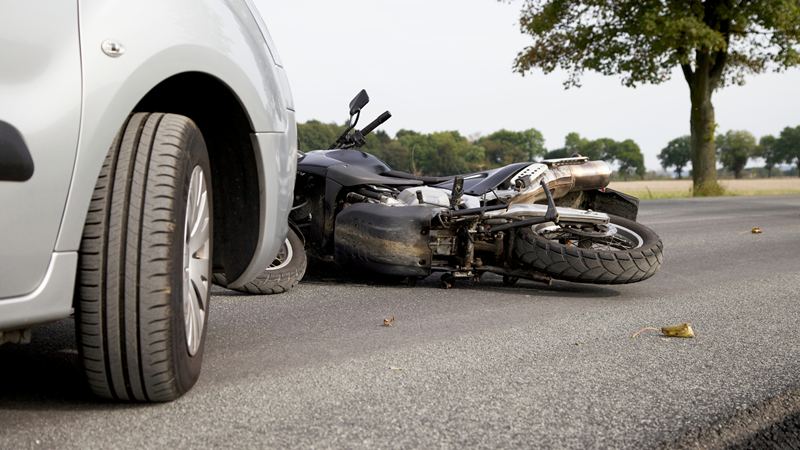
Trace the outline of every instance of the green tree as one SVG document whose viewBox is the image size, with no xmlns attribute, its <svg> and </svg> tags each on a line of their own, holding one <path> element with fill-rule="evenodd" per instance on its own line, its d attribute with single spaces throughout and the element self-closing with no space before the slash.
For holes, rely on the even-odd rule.
<svg viewBox="0 0 800 450">
<path fill-rule="evenodd" d="M 571 132 L 565 138 L 565 145 L 563 148 L 550 152 L 545 156 L 548 158 L 563 158 L 570 157 L 576 153 L 589 158 L 591 160 L 603 160 L 607 159 L 607 146 L 614 141 L 607 139 L 601 139 L 594 141 L 583 138 L 576 132 Z"/>
<path fill-rule="evenodd" d="M 582 155 L 582 153 L 589 142 L 588 139 L 582 138 L 580 136 L 577 132 L 570 132 L 565 138 L 565 144 L 564 149 L 567 154 L 566 158 L 567 157 L 571 157 L 573 154 L 577 153 Z M 597 159 L 597 155 L 593 155 L 594 157 L 587 155 L 583 156 L 588 156 L 592 159 Z"/>
<path fill-rule="evenodd" d="M 749 132 L 742 130 L 737 131 L 731 130 L 725 134 L 716 136 L 716 145 L 719 152 L 719 159 L 725 169 L 733 171 L 736 179 L 740 179 L 743 170 L 750 158 L 757 155 L 757 146 L 755 137 Z"/>
<path fill-rule="evenodd" d="M 579 86 L 580 75 L 587 69 L 607 75 L 622 75 L 624 85 L 631 86 L 647 83 L 658 84 L 669 79 L 674 68 L 680 67 L 690 90 L 691 120 L 692 171 L 695 195 L 713 195 L 720 192 L 716 174 L 715 123 L 712 93 L 729 83 L 744 84 L 744 74 L 759 74 L 771 69 L 777 71 L 800 64 L 800 5 L 797 0 L 617 0 L 525 0 L 520 19 L 521 31 L 533 37 L 534 43 L 519 53 L 515 61 L 515 71 L 524 74 L 538 67 L 548 74 L 559 67 L 570 71 L 564 86 Z"/>
<path fill-rule="evenodd" d="M 768 135 L 760 138 L 756 152 L 756 156 L 763 158 L 765 163 L 765 168 L 767 172 L 767 176 L 771 177 L 772 168 L 781 163 L 784 158 L 778 150 L 777 141 L 778 141 L 773 135 Z"/>
<path fill-rule="evenodd" d="M 389 165 L 392 169 L 407 172 L 411 172 L 410 153 L 408 148 L 399 142 L 393 140 L 381 148 L 381 155 L 375 154 Z"/>
<path fill-rule="evenodd" d="M 545 155 L 547 159 L 570 157 L 576 153 L 589 158 L 591 160 L 602 160 L 612 163 L 619 163 L 619 174 L 627 180 L 631 173 L 635 173 L 639 178 L 644 177 L 646 170 L 644 164 L 644 158 L 638 145 L 630 139 L 620 142 L 607 138 L 602 138 L 594 140 L 583 138 L 576 132 L 571 132 L 565 138 L 565 144 L 563 148 L 552 151 Z"/>
<path fill-rule="evenodd" d="M 591 140 L 581 137 L 577 132 L 571 132 L 565 138 L 565 146 L 561 149 L 556 150 L 547 154 L 547 158 L 560 157 L 570 157 L 575 154 L 587 157 L 591 160 L 605 160 L 611 162 L 615 159 L 609 154 L 610 148 L 617 144 L 613 139 L 603 138 L 595 140 Z M 562 156 L 550 156 L 552 155 L 564 155 Z"/>
<path fill-rule="evenodd" d="M 777 143 L 779 153 L 780 153 L 782 161 L 788 164 L 795 163 L 798 171 L 798 176 L 800 176 L 800 126 L 794 127 L 796 128 L 787 127 L 782 130 Z"/>
<path fill-rule="evenodd" d="M 518 162 L 529 161 L 526 154 L 520 149 L 516 147 L 508 141 L 486 140 L 479 143 L 484 149 L 485 156 L 489 167 L 499 167 Z"/>
<path fill-rule="evenodd" d="M 557 159 L 570 157 L 572 155 L 565 148 L 561 148 L 559 149 L 553 150 L 548 152 L 544 155 L 544 159 Z"/>
<path fill-rule="evenodd" d="M 480 150 L 476 149 L 470 152 L 472 145 L 456 131 L 446 132 L 438 132 L 431 134 L 422 134 L 407 130 L 401 130 L 398 134 L 400 144 L 409 149 L 411 170 L 418 175 L 441 176 L 464 173 L 470 171 L 470 165 L 467 161 L 468 158 L 474 158 L 480 154 Z"/>
<path fill-rule="evenodd" d="M 688 165 L 691 160 L 691 136 L 686 135 L 670 141 L 667 146 L 659 153 L 658 157 L 664 170 L 667 170 L 671 167 L 675 167 L 678 179 L 682 179 L 682 170 Z"/>
<path fill-rule="evenodd" d="M 646 173 L 644 162 L 644 158 L 639 147 L 634 141 L 629 139 L 622 142 L 617 143 L 608 139 L 604 139 L 607 150 L 607 159 L 612 159 L 618 163 L 619 167 L 618 172 L 627 181 L 631 173 L 635 173 L 638 178 L 643 178 Z"/>
<path fill-rule="evenodd" d="M 524 157 L 514 162 L 529 161 L 533 161 L 538 157 L 543 156 L 547 151 L 544 146 L 544 136 L 537 130 L 532 128 L 527 130 L 519 132 L 510 131 L 502 129 L 488 136 L 480 138 L 475 144 L 482 145 L 487 141 L 506 142 L 523 153 Z"/>
<path fill-rule="evenodd" d="M 326 149 L 339 137 L 346 127 L 344 126 L 339 126 L 334 123 L 328 124 L 323 123 L 316 120 L 311 120 L 303 124 L 298 124 L 297 129 L 299 144 L 299 149 L 304 152 L 315 150 Z"/>
</svg>

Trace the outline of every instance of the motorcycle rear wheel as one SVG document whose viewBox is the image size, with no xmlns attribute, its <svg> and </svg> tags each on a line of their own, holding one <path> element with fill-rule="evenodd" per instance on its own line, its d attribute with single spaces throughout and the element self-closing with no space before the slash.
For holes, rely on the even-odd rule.
<svg viewBox="0 0 800 450">
<path fill-rule="evenodd" d="M 646 280 L 656 273 L 663 261 L 663 245 L 660 238 L 650 229 L 634 221 L 615 216 L 609 214 L 610 220 L 607 233 L 588 233 L 549 223 L 519 229 L 515 241 L 514 255 L 519 261 L 535 270 L 546 273 L 553 278 L 580 283 L 603 284 L 627 284 Z"/>
</svg>

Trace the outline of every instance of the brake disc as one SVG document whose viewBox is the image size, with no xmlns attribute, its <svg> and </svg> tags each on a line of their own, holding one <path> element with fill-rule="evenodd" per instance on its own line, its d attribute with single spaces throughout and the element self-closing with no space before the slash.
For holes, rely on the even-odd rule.
<svg viewBox="0 0 800 450">
<path fill-rule="evenodd" d="M 608 237 L 616 234 L 617 232 L 616 228 L 613 225 L 610 224 L 606 225 L 594 225 L 595 230 L 586 230 L 573 225 L 562 225 L 561 229 L 565 232 L 578 236 L 592 238 L 597 238 Z"/>
</svg>

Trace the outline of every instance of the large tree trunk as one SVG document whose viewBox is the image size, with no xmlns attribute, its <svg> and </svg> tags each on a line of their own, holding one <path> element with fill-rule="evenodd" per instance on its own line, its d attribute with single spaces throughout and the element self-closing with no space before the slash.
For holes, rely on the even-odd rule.
<svg viewBox="0 0 800 450">
<path fill-rule="evenodd" d="M 693 184 L 695 196 L 707 195 L 717 190 L 716 149 L 714 138 L 715 127 L 713 106 L 710 99 L 711 95 L 701 95 L 697 99 L 692 94 L 691 131 L 692 165 Z"/>
<path fill-rule="evenodd" d="M 696 66 L 694 71 L 687 65 L 682 67 L 688 84 L 690 88 L 691 106 L 691 140 L 692 160 L 693 196 L 708 196 L 719 195 L 723 192 L 717 181 L 716 158 L 714 109 L 711 100 L 712 95 L 718 83 L 724 61 L 724 54 L 720 59 L 719 54 L 714 57 L 699 50 L 696 54 Z"/>
</svg>

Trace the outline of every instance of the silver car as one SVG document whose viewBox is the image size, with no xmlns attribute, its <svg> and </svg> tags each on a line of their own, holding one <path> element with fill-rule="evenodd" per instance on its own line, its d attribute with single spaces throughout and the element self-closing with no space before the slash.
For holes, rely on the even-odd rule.
<svg viewBox="0 0 800 450">
<path fill-rule="evenodd" d="M 199 377 L 207 327 L 212 273 L 221 273 L 231 289 L 247 284 L 269 266 L 285 239 L 296 165 L 297 137 L 293 102 L 284 69 L 267 30 L 250 0 L 50 0 L 0 3 L 0 342 L 29 342 L 32 327 L 68 317 L 74 307 L 79 352 L 92 390 L 103 398 L 136 401 L 171 401 L 189 390 Z"/>
</svg>

